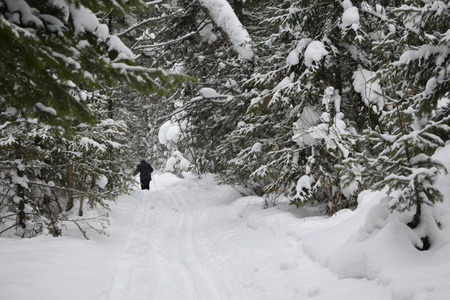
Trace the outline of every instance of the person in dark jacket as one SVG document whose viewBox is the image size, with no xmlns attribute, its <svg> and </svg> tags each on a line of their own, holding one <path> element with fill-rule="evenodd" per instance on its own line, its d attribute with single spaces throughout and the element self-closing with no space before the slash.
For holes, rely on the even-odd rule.
<svg viewBox="0 0 450 300">
<path fill-rule="evenodd" d="M 150 164 L 146 162 L 145 158 L 141 158 L 141 161 L 134 173 L 134 175 L 140 173 L 141 190 L 145 190 L 143 189 L 149 190 L 149 185 L 152 178 L 151 179 L 151 174 L 153 171 L 153 169 Z"/>
</svg>

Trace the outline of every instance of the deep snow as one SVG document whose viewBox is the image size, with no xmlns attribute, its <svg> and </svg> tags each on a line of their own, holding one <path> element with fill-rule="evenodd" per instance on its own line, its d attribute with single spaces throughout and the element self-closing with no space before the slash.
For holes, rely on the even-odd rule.
<svg viewBox="0 0 450 300">
<path fill-rule="evenodd" d="M 448 299 L 450 294 L 450 178 L 444 175 L 438 183 L 446 198 L 445 202 L 428 211 L 440 221 L 442 229 L 434 233 L 434 246 L 428 251 L 418 251 L 414 246 L 419 237 L 402 222 L 406 215 L 387 213 L 382 192 L 365 192 L 360 195 L 358 208 L 354 211 L 342 211 L 331 217 L 311 216 L 307 209 L 298 210 L 283 203 L 275 208 L 263 210 L 261 197 L 241 197 L 232 187 L 216 185 L 211 175 L 200 179 L 188 174 L 184 180 L 169 174 L 156 175 L 150 191 L 138 191 L 133 195 L 119 197 L 112 207 L 109 237 L 92 235 L 88 242 L 75 230 L 67 231 L 70 236 L 58 238 L 43 236 L 31 239 L 0 238 L 0 300 L 58 300 L 181 299 L 213 300 L 218 299 L 268 300 L 281 299 L 355 299 L 394 300 Z M 434 155 L 450 167 L 450 145 Z"/>
</svg>

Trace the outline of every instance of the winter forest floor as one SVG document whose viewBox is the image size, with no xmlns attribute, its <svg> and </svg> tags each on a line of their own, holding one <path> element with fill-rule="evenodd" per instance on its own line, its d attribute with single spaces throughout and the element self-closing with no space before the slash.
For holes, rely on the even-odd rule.
<svg viewBox="0 0 450 300">
<path fill-rule="evenodd" d="M 68 229 L 68 236 L 57 238 L 42 236 L 31 239 L 0 238 L 0 300 L 151 300 L 194 299 L 201 300 L 232 299 L 255 300 L 322 299 L 326 300 L 353 299 L 395 300 L 446 299 L 450 293 L 450 217 L 448 201 L 441 206 L 443 229 L 437 243 L 429 251 L 421 252 L 414 248 L 410 231 L 393 221 L 382 222 L 384 213 L 380 213 L 380 193 L 369 193 L 361 196 L 358 209 L 354 211 L 343 211 L 332 217 L 308 217 L 308 210 L 298 210 L 283 203 L 275 208 L 263 210 L 261 197 L 241 197 L 232 187 L 216 185 L 211 175 L 201 179 L 188 175 L 184 180 L 168 174 L 156 175 L 149 192 L 136 190 L 135 195 L 121 196 L 112 207 L 109 237 L 93 235 L 88 242 L 74 229 Z M 450 184 L 440 183 L 448 188 Z"/>
</svg>

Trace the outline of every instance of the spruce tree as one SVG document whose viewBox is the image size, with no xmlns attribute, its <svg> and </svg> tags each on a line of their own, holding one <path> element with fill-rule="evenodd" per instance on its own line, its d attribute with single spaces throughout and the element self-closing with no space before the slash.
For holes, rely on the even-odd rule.
<svg viewBox="0 0 450 300">
<path fill-rule="evenodd" d="M 154 150 L 161 151 L 159 157 L 163 156 L 171 160 L 181 155 L 189 159 L 197 172 L 218 172 L 222 167 L 219 161 L 220 156 L 217 147 L 229 130 L 228 122 L 236 123 L 233 116 L 227 116 L 231 108 L 226 108 L 227 98 L 242 92 L 239 83 L 247 71 L 244 66 L 252 63 L 247 60 L 241 58 L 232 39 L 217 19 L 217 15 L 205 1 L 168 1 L 162 5 L 156 5 L 152 15 L 138 18 L 137 24 L 142 24 L 135 28 L 141 32 L 134 48 L 141 53 L 142 63 L 152 63 L 156 62 L 168 70 L 177 70 L 186 73 L 195 78 L 195 82 L 184 83 L 183 88 L 171 95 L 149 103 L 151 131 L 155 126 L 159 127 L 169 120 L 173 124 L 182 124 L 182 139 L 170 147 L 152 145 Z M 219 97 L 204 96 L 203 91 L 214 90 Z M 161 107 L 162 102 L 166 107 Z M 158 134 L 152 134 L 153 138 Z M 156 138 L 152 141 L 158 142 Z"/>
<path fill-rule="evenodd" d="M 354 74 L 359 68 L 374 69 L 380 65 L 380 58 L 371 53 L 367 43 L 376 37 L 377 24 L 374 15 L 367 4 L 331 1 L 267 1 L 261 12 L 261 23 L 252 37 L 255 44 L 256 59 L 254 72 L 244 85 L 247 90 L 240 98 L 246 106 L 241 126 L 237 126 L 226 140 L 225 157 L 231 158 L 226 177 L 228 182 L 245 182 L 248 175 L 254 179 L 249 183 L 259 190 L 263 189 L 267 192 L 282 193 L 294 199 L 293 203 L 300 204 L 304 202 L 298 197 L 297 182 L 306 175 L 314 182 L 313 188 L 304 199 L 319 199 L 333 207 L 338 207 L 333 202 L 340 202 L 339 207 L 346 206 L 338 174 L 333 166 L 347 156 L 349 150 L 333 145 L 341 138 L 330 131 L 336 130 L 335 120 L 339 112 L 338 123 L 343 122 L 343 127 L 361 129 L 367 125 L 366 107 L 352 84 Z M 323 100 L 330 86 L 332 91 L 331 104 L 324 104 Z M 312 138 L 311 133 L 321 129 L 323 134 Z M 326 120 L 320 118 L 325 112 Z M 253 152 L 258 147 L 258 153 Z"/>
<path fill-rule="evenodd" d="M 102 233 L 104 221 L 96 229 L 82 218 L 74 219 L 70 215 L 74 209 L 82 216 L 84 202 L 92 206 L 107 206 L 106 200 L 112 200 L 119 193 L 126 191 L 131 177 L 128 169 L 130 165 L 123 135 L 127 128 L 122 122 L 113 120 L 114 88 L 124 85 L 136 90 L 149 93 L 163 93 L 185 76 L 168 74 L 161 69 L 137 66 L 134 53 L 97 17 L 123 15 L 128 10 L 136 7 L 145 8 L 140 1 L 22 1 L 4 1 L 0 3 L 0 67 L 5 71 L 0 74 L 0 115 L 1 185 L 0 224 L 2 233 L 12 229 L 20 236 L 33 236 L 40 233 L 61 234 L 64 222 L 74 222 L 84 231 L 83 226 L 91 227 Z M 81 205 L 74 207 L 78 200 Z"/>
<path fill-rule="evenodd" d="M 415 214 L 408 224 L 411 228 L 424 226 L 421 236 L 424 241 L 424 250 L 429 246 L 428 235 L 433 226 L 437 224 L 435 220 L 428 220 L 429 214 L 422 215 L 423 210 L 442 200 L 442 195 L 434 184 L 438 174 L 447 171 L 441 163 L 432 158 L 433 153 L 449 139 L 449 120 L 448 107 L 440 104 L 448 95 L 449 83 L 448 71 L 449 67 L 448 42 L 446 35 L 449 23 L 449 11 L 447 6 L 439 2 L 424 3 L 417 1 L 408 1 L 407 3 L 391 10 L 390 14 L 391 30 L 386 32 L 386 38 L 374 47 L 379 50 L 383 48 L 390 63 L 378 71 L 372 82 L 377 81 L 382 89 L 379 92 L 383 105 L 378 124 L 365 131 L 362 138 L 365 151 L 348 160 L 348 166 L 343 173 L 346 184 L 358 178 L 368 188 L 382 189 L 387 188 L 391 198 L 389 205 L 391 209 L 400 211 L 413 210 Z"/>
</svg>

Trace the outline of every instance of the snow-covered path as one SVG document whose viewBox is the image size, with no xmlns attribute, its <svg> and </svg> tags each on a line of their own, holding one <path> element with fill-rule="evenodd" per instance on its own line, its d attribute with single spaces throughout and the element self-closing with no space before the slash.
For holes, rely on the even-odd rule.
<svg viewBox="0 0 450 300">
<path fill-rule="evenodd" d="M 109 236 L 99 236 L 91 231 L 89 241 L 84 240 L 78 229 L 74 226 L 66 228 L 65 237 L 54 238 L 43 235 L 32 239 L 0 238 L 0 300 L 255 300 L 444 300 L 450 295 L 450 240 L 450 201 L 442 203 L 440 220 L 443 228 L 434 248 L 424 252 L 416 250 L 411 239 L 415 235 L 407 226 L 393 219 L 390 223 L 384 223 L 381 201 L 383 192 L 363 193 L 356 211 L 343 210 L 331 217 L 305 217 L 305 212 L 283 203 L 272 209 L 263 209 L 263 199 L 259 197 L 243 197 L 231 187 L 217 185 L 211 176 L 201 179 L 187 174 L 184 180 L 169 174 L 156 175 L 157 188 L 153 181 L 152 191 L 136 191 L 135 195 L 123 195 L 111 206 Z M 450 196 L 450 176 L 439 184 Z M 104 213 L 101 208 L 86 213 L 92 216 Z"/>
<path fill-rule="evenodd" d="M 129 233 L 126 244 L 118 259 L 115 274 L 106 300 L 141 300 L 146 299 L 177 300 L 181 299 L 200 300 L 243 299 L 247 300 L 278 299 L 301 299 L 305 297 L 319 299 L 340 299 L 333 288 L 345 286 L 347 290 L 341 299 L 348 299 L 349 294 L 361 295 L 363 291 L 368 289 L 373 291 L 358 299 L 388 299 L 386 290 L 371 282 L 352 279 L 339 280 L 327 269 L 313 262 L 302 250 L 301 242 L 298 238 L 285 236 L 286 226 L 296 226 L 298 219 L 292 218 L 284 220 L 282 215 L 269 216 L 269 221 L 261 221 L 256 211 L 261 209 L 260 197 L 247 197 L 234 201 L 240 196 L 229 187 L 202 187 L 202 181 L 197 179 L 179 181 L 172 185 L 160 179 L 159 185 L 169 184 L 168 188 L 155 191 L 140 191 L 136 197 L 138 202 L 133 224 Z M 252 221 L 245 217 L 252 212 L 257 214 Z M 262 219 L 268 211 L 260 211 Z"/>
<path fill-rule="evenodd" d="M 221 293 L 212 273 L 203 256 L 198 250 L 196 233 L 203 222 L 195 218 L 202 214 L 196 211 L 196 206 L 191 204 L 196 200 L 190 195 L 184 196 L 179 192 L 151 192 L 143 191 L 137 212 L 135 222 L 124 252 L 120 257 L 109 300 L 128 299 L 216 299 L 221 299 Z"/>
</svg>

